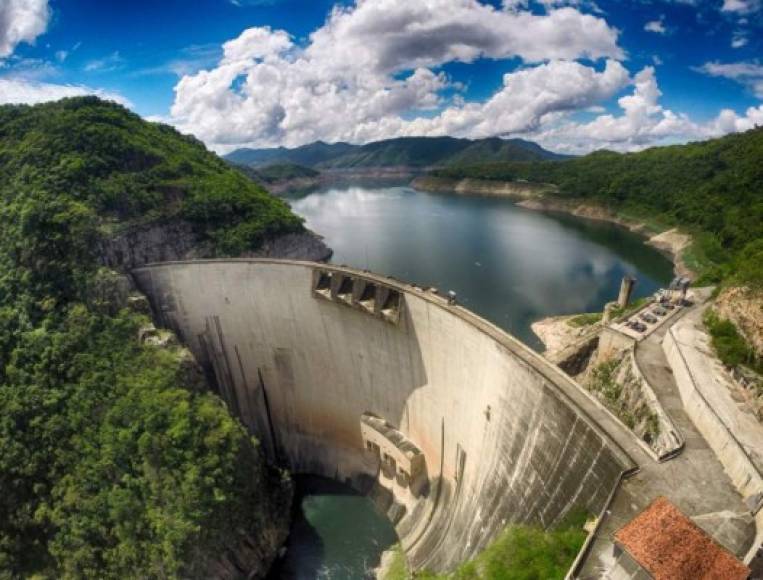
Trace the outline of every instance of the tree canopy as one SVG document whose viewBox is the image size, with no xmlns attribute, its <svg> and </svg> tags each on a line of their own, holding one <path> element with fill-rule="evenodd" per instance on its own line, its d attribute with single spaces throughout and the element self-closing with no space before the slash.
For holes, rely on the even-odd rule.
<svg viewBox="0 0 763 580">
<path fill-rule="evenodd" d="M 187 219 L 223 254 L 254 248 L 268 236 L 303 227 L 289 209 L 193 140 L 165 126 L 148 123 L 119 106 L 92 98 L 76 98 L 39 106 L 0 106 L 0 330 L 0 578 L 28 576 L 122 578 L 127 577 L 170 578 L 204 573 L 195 563 L 216 557 L 237 542 L 242 533 L 269 525 L 274 504 L 287 488 L 265 465 L 256 443 L 216 396 L 208 391 L 201 375 L 179 347 L 163 348 L 142 344 L 137 337 L 149 318 L 125 307 L 109 289 L 120 277 L 99 267 L 96 241 L 117 226 L 148 219 Z"/>
</svg>

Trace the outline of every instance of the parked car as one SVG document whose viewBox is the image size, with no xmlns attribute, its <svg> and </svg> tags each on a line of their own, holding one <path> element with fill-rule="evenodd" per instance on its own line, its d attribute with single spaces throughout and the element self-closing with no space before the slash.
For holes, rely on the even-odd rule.
<svg viewBox="0 0 763 580">
<path fill-rule="evenodd" d="M 643 313 L 639 315 L 640 319 L 648 323 L 653 324 L 657 322 L 657 319 L 653 316 L 647 313 Z"/>
<path fill-rule="evenodd" d="M 652 310 L 652 313 L 660 317 L 664 317 L 667 313 L 665 309 L 657 307 Z"/>
</svg>

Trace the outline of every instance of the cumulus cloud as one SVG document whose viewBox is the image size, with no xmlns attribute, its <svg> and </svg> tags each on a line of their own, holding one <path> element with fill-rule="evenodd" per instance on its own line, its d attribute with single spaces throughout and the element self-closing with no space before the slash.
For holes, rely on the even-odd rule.
<svg viewBox="0 0 763 580">
<path fill-rule="evenodd" d="M 16 79 L 0 78 L 0 104 L 34 104 L 69 97 L 88 95 L 95 95 L 107 100 L 111 100 L 128 107 L 132 106 L 128 100 L 119 94 L 80 85 L 65 85 Z"/>
<path fill-rule="evenodd" d="M 745 86 L 755 94 L 759 98 L 763 99 L 763 64 L 756 62 L 719 63 L 721 62 L 707 62 L 696 70 L 713 77 L 722 77 L 732 80 Z"/>
<path fill-rule="evenodd" d="M 364 141 L 420 130 L 434 132 L 452 128 L 480 132 L 479 106 L 444 101 L 443 91 L 460 89 L 436 67 L 449 62 L 472 62 L 479 58 L 508 59 L 517 57 L 530 64 L 551 60 L 536 67 L 546 75 L 549 66 L 597 84 L 602 73 L 606 88 L 583 86 L 569 98 L 590 104 L 586 94 L 607 94 L 614 77 L 628 76 L 619 65 L 608 64 L 604 73 L 565 61 L 576 59 L 624 58 L 617 42 L 617 32 L 602 19 L 565 6 L 539 15 L 517 7 L 499 9 L 473 0 L 359 0 L 351 7 L 335 7 L 324 25 L 312 33 L 305 45 L 298 45 L 287 32 L 263 27 L 249 29 L 223 46 L 223 56 L 216 67 L 183 77 L 175 87 L 176 97 L 170 113 L 177 124 L 219 148 L 244 143 L 297 145 L 318 139 Z M 498 94 L 483 107 L 497 109 L 502 101 L 523 111 L 506 110 L 500 115 L 501 127 L 532 126 L 542 116 L 571 107 L 560 87 L 551 85 L 528 104 Z M 411 113 L 435 110 L 452 105 L 434 121 L 409 120 Z M 531 73 L 523 73 L 503 80 L 517 84 Z"/>
<path fill-rule="evenodd" d="M 618 61 L 608 60 L 602 73 L 576 62 L 564 61 L 554 61 L 504 75 L 502 88 L 485 103 L 466 103 L 461 106 L 450 107 L 435 117 L 415 119 L 401 128 L 404 134 L 417 135 L 454 135 L 474 138 L 535 131 L 544 123 L 567 112 L 587 109 L 614 95 L 629 83 L 629 74 Z"/>
<path fill-rule="evenodd" d="M 399 136 L 450 135 L 474 138 L 515 135 L 537 140 L 550 148 L 579 153 L 601 148 L 629 151 L 652 145 L 697 139 L 750 128 L 760 121 L 763 105 L 740 114 L 724 110 L 712 121 L 700 123 L 660 105 L 661 94 L 653 66 L 645 68 L 633 77 L 620 62 L 625 56 L 617 43 L 618 32 L 598 16 L 583 13 L 577 8 L 590 2 L 571 0 L 547 0 L 544 12 L 530 11 L 526 0 L 504 0 L 500 9 L 472 0 L 357 0 L 353 6 L 335 6 L 325 23 L 301 42 L 287 32 L 266 27 L 251 28 L 223 45 L 215 66 L 183 76 L 175 86 L 175 98 L 168 121 L 204 140 L 210 146 L 222 152 L 241 146 L 296 146 L 317 140 L 365 142 Z M 520 65 L 503 77 L 501 86 L 486 101 L 469 101 L 463 86 L 452 81 L 439 67 L 450 62 L 469 63 L 481 58 L 512 59 Z M 734 79 L 754 87 L 755 66 L 734 72 L 717 63 L 702 72 Z M 618 111 L 609 112 L 601 107 L 630 87 L 629 93 L 617 99 Z M 665 32 L 664 20 L 660 19 L 654 32 Z"/>
<path fill-rule="evenodd" d="M 629 151 L 641 149 L 648 145 L 674 140 L 684 140 L 703 135 L 706 131 L 687 117 L 662 107 L 659 102 L 661 94 L 653 67 L 646 67 L 633 78 L 633 92 L 617 100 L 621 111 L 619 115 L 607 114 L 601 115 L 586 123 L 580 123 L 567 121 L 539 132 L 536 137 L 540 142 L 548 144 L 555 143 L 558 149 L 578 153 L 601 148 L 623 151 Z"/>
<path fill-rule="evenodd" d="M 46 29 L 50 16 L 50 12 L 47 0 L 1 0 L 0 5 L 0 60 L 12 54 L 19 43 L 33 43 Z"/>
<path fill-rule="evenodd" d="M 717 136 L 735 132 L 746 131 L 756 127 L 763 126 L 763 105 L 759 105 L 761 106 L 748 108 L 743 116 L 738 115 L 735 111 L 728 109 L 724 109 L 713 122 L 709 125 L 708 132 L 711 136 Z"/>
<path fill-rule="evenodd" d="M 697 123 L 684 114 L 676 113 L 663 107 L 659 102 L 661 95 L 654 69 L 647 66 L 634 77 L 632 93 L 617 100 L 621 110 L 619 115 L 607 114 L 601 115 L 586 123 L 577 123 L 566 120 L 543 129 L 530 137 L 546 146 L 570 153 L 584 153 L 596 149 L 607 149 L 626 152 L 639 150 L 649 146 L 705 139 L 748 130 L 763 124 L 763 106 L 750 107 L 742 116 L 729 109 L 722 110 L 716 118 L 704 123 Z"/>
</svg>

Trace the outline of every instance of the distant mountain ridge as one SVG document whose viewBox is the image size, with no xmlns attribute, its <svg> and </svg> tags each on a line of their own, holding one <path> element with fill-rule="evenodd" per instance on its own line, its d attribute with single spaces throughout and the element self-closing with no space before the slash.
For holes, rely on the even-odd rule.
<svg viewBox="0 0 763 580">
<path fill-rule="evenodd" d="M 492 162 L 562 160 L 570 157 L 546 150 L 536 143 L 519 139 L 503 139 L 496 137 L 474 140 L 449 137 L 403 137 L 358 145 L 339 143 L 330 144 L 320 141 L 292 149 L 282 147 L 266 149 L 238 149 L 225 156 L 226 160 L 236 164 L 257 167 L 275 164 L 295 164 L 318 169 L 342 169 L 396 167 L 427 168 Z"/>
</svg>

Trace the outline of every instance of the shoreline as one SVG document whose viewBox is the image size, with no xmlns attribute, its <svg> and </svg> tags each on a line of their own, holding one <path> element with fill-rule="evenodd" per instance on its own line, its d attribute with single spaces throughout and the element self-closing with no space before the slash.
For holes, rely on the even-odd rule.
<svg viewBox="0 0 763 580">
<path fill-rule="evenodd" d="M 692 243 L 692 239 L 690 235 L 676 228 L 672 228 L 656 233 L 651 232 L 644 223 L 625 219 L 599 205 L 588 202 L 578 202 L 546 197 L 542 199 L 524 200 L 515 204 L 529 210 L 563 213 L 586 219 L 608 222 L 625 228 L 645 238 L 644 243 L 654 248 L 672 261 L 675 275 L 696 279 L 697 273 L 688 266 L 685 259 L 685 253 Z"/>
<path fill-rule="evenodd" d="M 416 178 L 409 185 L 417 191 L 430 192 L 437 191 L 460 195 L 490 196 L 503 197 L 526 209 L 540 211 L 566 213 L 577 217 L 612 223 L 625 228 L 644 237 L 646 244 L 654 248 L 672 261 L 675 275 L 695 279 L 698 274 L 687 265 L 684 254 L 692 242 L 691 236 L 677 228 L 672 228 L 656 233 L 650 231 L 644 223 L 624 219 L 601 205 L 583 200 L 567 200 L 552 195 L 559 190 L 552 184 L 482 180 L 469 178 L 455 179 L 424 175 Z"/>
</svg>

